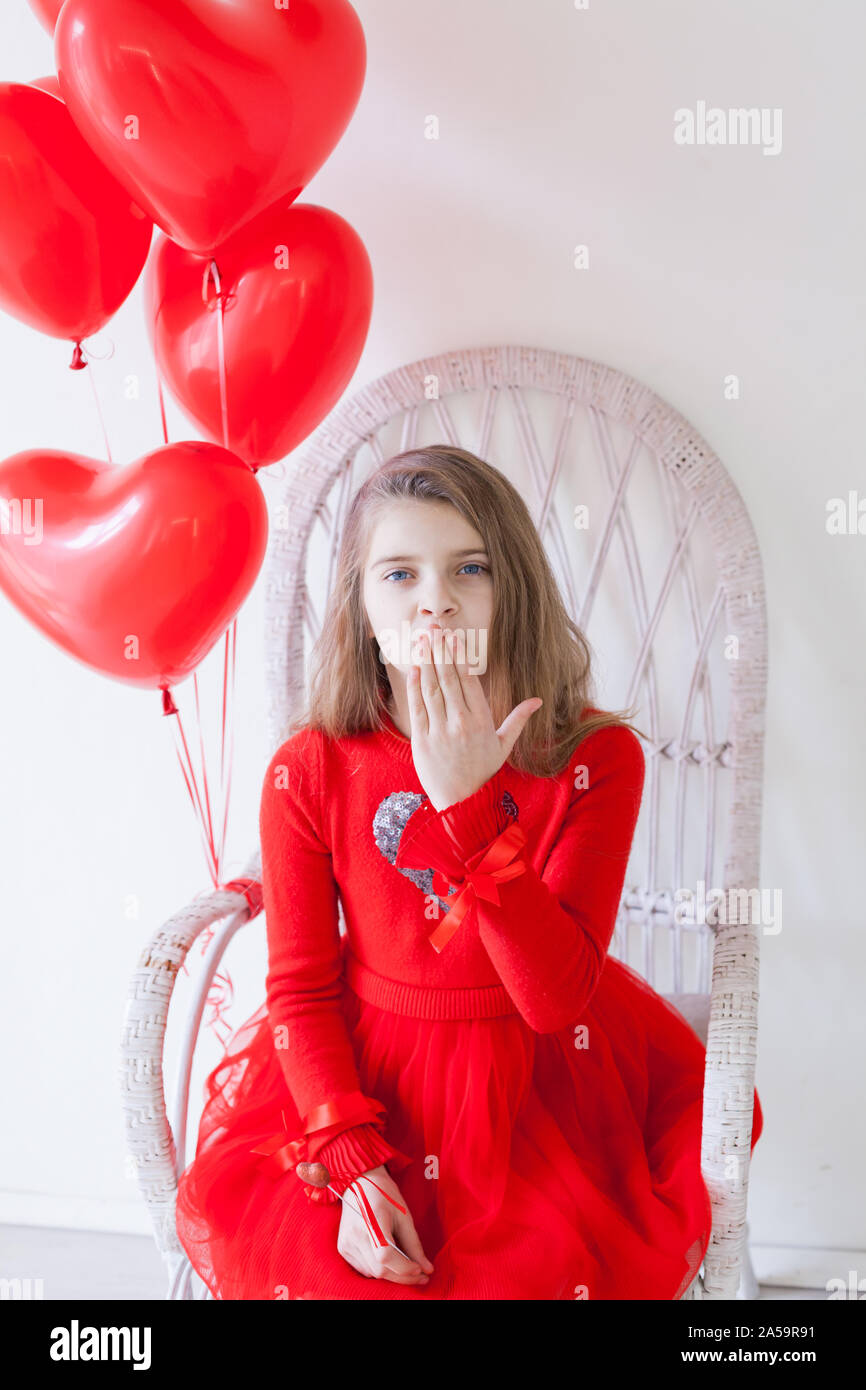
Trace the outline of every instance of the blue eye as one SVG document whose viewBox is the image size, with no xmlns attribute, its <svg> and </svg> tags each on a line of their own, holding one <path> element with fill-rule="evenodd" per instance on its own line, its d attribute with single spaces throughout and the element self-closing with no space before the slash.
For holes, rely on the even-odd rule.
<svg viewBox="0 0 866 1390">
<path fill-rule="evenodd" d="M 489 569 L 478 562 L 466 562 L 462 569 L 472 568 L 481 573 L 490 573 Z M 387 580 L 392 580 L 395 575 L 406 575 L 410 571 L 403 569 L 399 569 L 382 576 Z M 474 574 L 468 577 L 476 577 Z"/>
</svg>

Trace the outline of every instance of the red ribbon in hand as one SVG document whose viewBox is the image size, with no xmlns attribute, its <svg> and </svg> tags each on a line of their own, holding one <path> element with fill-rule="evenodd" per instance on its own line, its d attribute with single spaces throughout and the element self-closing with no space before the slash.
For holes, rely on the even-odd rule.
<svg viewBox="0 0 866 1390">
<path fill-rule="evenodd" d="M 360 1213 L 370 1234 L 374 1247 L 381 1247 L 392 1244 L 385 1236 L 380 1227 L 372 1207 L 361 1187 L 361 1178 L 372 1183 L 392 1205 L 405 1214 L 408 1209 L 397 1201 L 386 1192 L 371 1178 L 367 1175 L 362 1175 L 346 1188 L 358 1197 Z"/>
<path fill-rule="evenodd" d="M 514 858 L 526 843 L 526 834 L 516 822 L 512 822 L 488 847 L 477 852 L 466 863 L 466 876 L 462 884 L 453 888 L 446 876 L 434 870 L 433 889 L 442 898 L 449 899 L 460 890 L 443 921 L 435 928 L 428 938 L 435 949 L 440 952 L 456 931 L 472 903 L 473 895 L 499 906 L 500 902 L 497 884 L 515 878 L 526 871 L 525 860 Z M 456 839 L 444 820 L 445 827 L 456 843 Z"/>
</svg>

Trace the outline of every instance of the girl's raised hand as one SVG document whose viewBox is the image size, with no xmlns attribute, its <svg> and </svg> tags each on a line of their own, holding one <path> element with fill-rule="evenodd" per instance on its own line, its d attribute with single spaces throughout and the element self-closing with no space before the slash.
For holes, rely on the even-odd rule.
<svg viewBox="0 0 866 1390">
<path fill-rule="evenodd" d="M 496 729 L 489 705 L 478 678 L 464 662 L 458 662 L 459 642 L 435 623 L 430 630 L 432 642 L 426 632 L 418 635 L 420 664 L 410 666 L 406 684 L 411 732 L 412 754 L 418 777 L 435 810 L 441 810 L 473 794 L 500 769 L 529 718 L 544 702 L 538 697 L 522 700 Z"/>
</svg>

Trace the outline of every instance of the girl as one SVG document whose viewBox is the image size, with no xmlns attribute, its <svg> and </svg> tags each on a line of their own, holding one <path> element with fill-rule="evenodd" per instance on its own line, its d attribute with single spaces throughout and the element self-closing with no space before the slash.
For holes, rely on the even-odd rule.
<svg viewBox="0 0 866 1390">
<path fill-rule="evenodd" d="M 634 971 L 608 954 L 641 801 L 646 763 L 640 741 L 624 716 L 591 705 L 589 645 L 565 612 L 538 533 L 518 492 L 499 471 L 467 451 L 442 444 L 392 457 L 359 488 L 345 524 L 336 579 L 315 657 L 309 707 L 273 756 L 264 779 L 260 823 L 268 950 L 266 1003 L 241 1029 L 208 1080 L 196 1156 L 178 1183 L 177 1230 L 185 1250 L 216 1298 L 226 1299 L 680 1299 L 696 1276 L 709 1240 L 712 1210 L 699 1166 L 705 1048 L 685 1020 Z M 763 1126 L 755 1093 L 752 1146 Z M 338 894 L 347 927 L 338 932 Z"/>
</svg>

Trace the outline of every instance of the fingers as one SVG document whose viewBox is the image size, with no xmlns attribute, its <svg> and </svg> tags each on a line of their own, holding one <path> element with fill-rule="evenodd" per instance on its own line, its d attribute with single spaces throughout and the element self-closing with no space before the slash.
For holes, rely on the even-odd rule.
<svg viewBox="0 0 866 1390">
<path fill-rule="evenodd" d="M 433 1272 L 433 1264 L 425 1255 L 420 1238 L 411 1217 L 407 1214 L 395 1214 L 393 1238 L 407 1256 L 414 1260 L 423 1272 L 429 1275 Z"/>
<path fill-rule="evenodd" d="M 458 666 L 459 644 L 454 641 L 454 634 L 446 631 L 437 625 L 430 633 L 421 633 L 420 648 L 422 657 L 421 674 L 421 690 L 431 722 L 440 719 L 446 723 L 476 706 L 467 700 L 465 687 Z M 469 678 L 464 668 L 463 674 Z"/>
<path fill-rule="evenodd" d="M 428 733 L 429 729 L 427 711 L 421 692 L 421 677 L 419 667 L 413 663 L 407 675 L 406 687 L 410 724 L 410 735 L 413 740 Z"/>
<path fill-rule="evenodd" d="M 382 1261 L 377 1277 L 383 1278 L 389 1281 L 407 1285 L 423 1285 L 429 1282 L 429 1276 L 419 1265 L 415 1260 L 409 1261 L 402 1258 L 394 1251 L 389 1249 L 389 1253 Z"/>
<path fill-rule="evenodd" d="M 517 705 L 505 719 L 499 727 L 497 733 L 502 742 L 507 758 L 526 724 L 537 709 L 541 708 L 543 701 L 538 697 L 533 697 Z"/>
<path fill-rule="evenodd" d="M 357 1272 L 369 1278 L 382 1278 L 388 1281 L 406 1285 L 425 1284 L 429 1282 L 429 1275 L 416 1260 L 403 1258 L 391 1245 L 382 1250 L 372 1250 L 365 1247 L 362 1251 L 353 1246 L 342 1249 L 338 1246 L 338 1251 Z"/>
<path fill-rule="evenodd" d="M 457 668 L 456 659 L 459 654 L 454 639 L 454 634 L 438 627 L 433 629 L 431 646 L 432 656 L 432 666 L 444 697 L 446 718 L 467 708 L 462 682 Z"/>
<path fill-rule="evenodd" d="M 468 711 L 479 716 L 484 723 L 491 723 L 492 719 L 487 698 L 485 694 L 478 674 L 470 670 L 467 654 L 467 645 L 465 628 L 452 633 L 451 652 L 455 668 L 460 678 L 463 698 Z"/>
<path fill-rule="evenodd" d="M 419 637 L 420 672 L 420 692 L 424 703 L 427 720 L 430 725 L 444 718 L 446 714 L 446 706 L 445 697 L 437 676 L 432 643 L 426 633 L 421 633 Z"/>
</svg>

